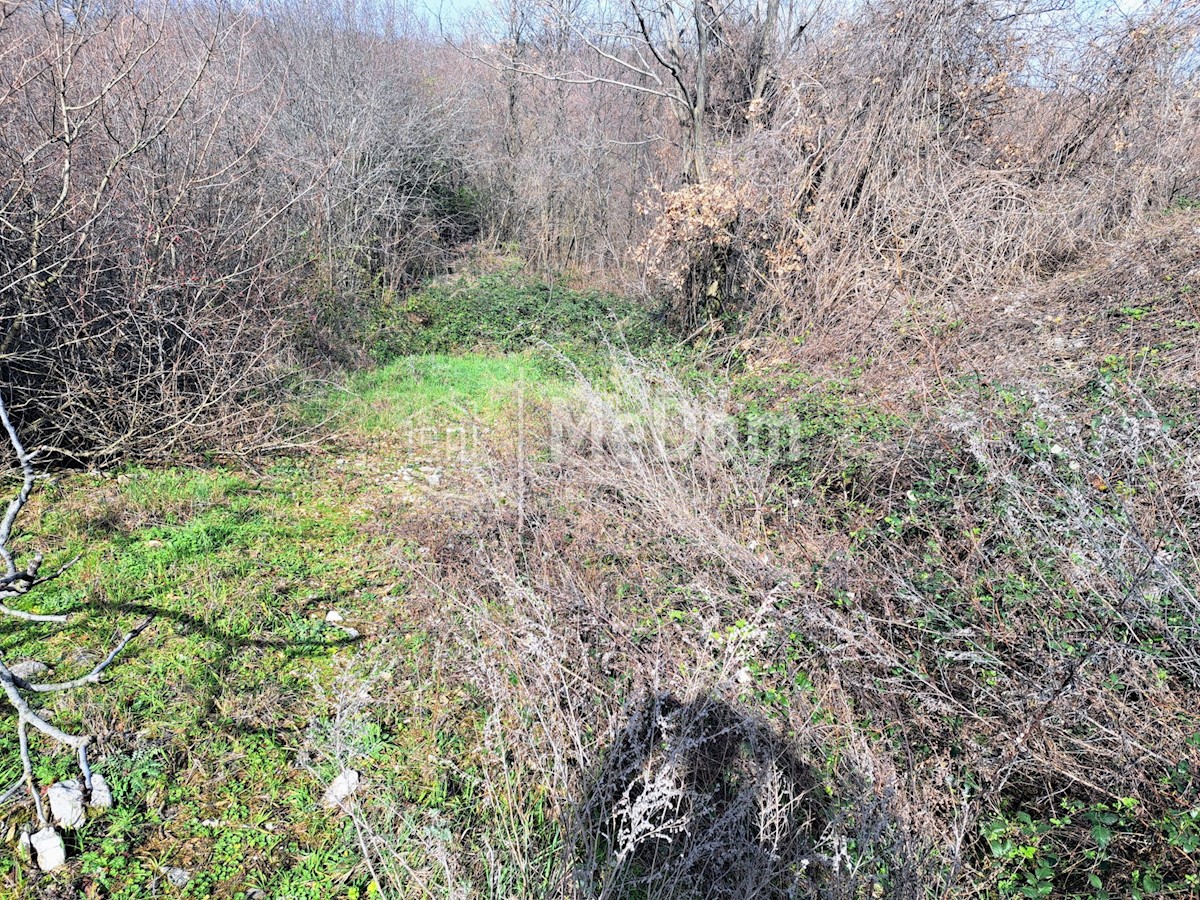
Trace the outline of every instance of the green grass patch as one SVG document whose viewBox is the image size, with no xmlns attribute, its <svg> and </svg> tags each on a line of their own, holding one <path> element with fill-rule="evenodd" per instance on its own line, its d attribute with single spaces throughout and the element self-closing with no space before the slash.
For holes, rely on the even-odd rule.
<svg viewBox="0 0 1200 900">
<path fill-rule="evenodd" d="M 646 306 L 624 297 L 600 291 L 574 289 L 562 283 L 538 279 L 526 274 L 520 264 L 511 264 L 497 273 L 463 276 L 448 284 L 435 284 L 381 308 L 373 327 L 372 353 L 379 361 L 390 361 L 400 356 L 480 350 L 506 352 L 537 350 L 552 362 L 561 353 L 581 364 L 596 363 L 607 355 L 607 345 L 641 353 L 669 340 L 664 326 Z"/>
<path fill-rule="evenodd" d="M 306 410 L 314 419 L 335 419 L 361 451 L 277 460 L 260 470 L 135 467 L 109 474 L 70 473 L 42 485 L 18 525 L 18 552 L 50 551 L 47 567 L 80 557 L 62 578 L 38 587 L 21 604 L 34 611 L 70 614 L 66 626 L 0 619 L 0 651 L 9 663 L 32 657 L 53 666 L 55 680 L 72 678 L 89 670 L 123 632 L 153 613 L 155 620 L 94 688 L 46 696 L 44 702 L 56 726 L 96 735 L 92 765 L 113 786 L 115 809 L 93 815 L 72 841 L 70 866 L 42 877 L 8 853 L 0 854 L 0 897 L 29 897 L 48 891 L 127 900 L 152 896 L 239 898 L 252 888 L 288 900 L 373 896 L 349 820 L 321 807 L 322 784 L 336 776 L 336 764 L 318 751 L 338 717 L 339 680 L 348 669 L 385 658 L 390 675 L 373 689 L 388 701 L 372 707 L 351 748 L 351 763 L 413 820 L 481 816 L 471 795 L 474 748 L 487 714 L 469 694 L 439 676 L 423 624 L 406 610 L 410 563 L 420 556 L 405 497 L 429 488 L 382 482 L 388 471 L 409 465 L 408 448 L 386 438 L 415 420 L 447 423 L 463 416 L 496 425 L 513 419 L 523 401 L 564 389 L 527 356 L 412 357 L 355 378 L 347 391 L 329 394 Z M 41 786 L 75 775 L 73 757 L 35 736 L 36 778 Z M 6 788 L 20 775 L 15 721 L 0 716 L 0 780 Z M 0 810 L 10 837 L 33 816 L 29 803 L 10 803 Z M 182 888 L 169 886 L 164 873 L 170 866 L 188 870 L 192 879 Z M 357 635 L 324 620 L 334 608 Z M 398 641 L 399 654 L 381 649 Z"/>
<path fill-rule="evenodd" d="M 83 853 L 71 875 L 113 897 L 148 897 L 166 865 L 196 872 L 185 896 L 237 896 L 236 886 L 272 888 L 315 854 L 326 860 L 326 873 L 353 868 L 354 853 L 341 837 L 339 822 L 319 808 L 317 784 L 296 767 L 296 751 L 314 714 L 313 683 L 328 678 L 339 657 L 356 649 L 350 635 L 322 621 L 326 608 L 338 608 L 351 622 L 374 614 L 366 607 L 374 589 L 400 579 L 400 572 L 378 569 L 385 543 L 363 527 L 368 517 L 314 465 L 282 462 L 261 476 L 226 471 L 130 470 L 113 479 L 72 476 L 49 488 L 38 498 L 43 515 L 23 544 L 58 545 L 81 558 L 64 577 L 39 588 L 27 602 L 39 610 L 71 614 L 66 627 L 3 621 L 1 644 L 6 660 L 34 658 L 54 666 L 56 679 L 85 673 L 123 631 L 152 613 L 157 619 L 128 649 L 101 686 L 49 698 L 54 721 L 63 728 L 97 734 L 96 767 L 112 783 L 117 809 L 92 818 L 78 837 Z M 42 785 L 72 774 L 72 757 L 38 741 L 37 778 Z M 20 774 L 14 723 L 6 718 L 0 725 L 0 777 L 7 785 Z M 29 888 L 26 876 L 6 855 L 0 869 L 16 897 Z M 315 881 L 309 892 L 291 890 L 286 897 L 334 897 Z M 29 817 L 28 808 L 7 808 L 9 826 Z"/>
<path fill-rule="evenodd" d="M 401 431 L 411 426 L 471 420 L 491 425 L 518 409 L 525 401 L 544 400 L 560 394 L 567 388 L 561 379 L 546 373 L 539 360 L 529 355 L 434 354 L 399 358 L 383 367 L 356 375 L 346 391 L 327 395 L 311 408 L 312 417 L 332 414 L 340 423 L 367 434 Z"/>
</svg>

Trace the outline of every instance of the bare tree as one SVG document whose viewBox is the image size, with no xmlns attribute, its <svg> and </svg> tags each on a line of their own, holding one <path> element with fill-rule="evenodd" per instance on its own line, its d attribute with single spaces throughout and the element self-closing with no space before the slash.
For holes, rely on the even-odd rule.
<svg viewBox="0 0 1200 900">
<path fill-rule="evenodd" d="M 489 53 L 485 47 L 475 48 L 472 54 L 496 66 L 529 76 L 569 84 L 589 85 L 602 84 L 630 91 L 664 102 L 678 125 L 684 157 L 684 179 L 698 184 L 708 178 L 714 84 L 732 79 L 741 82 L 737 90 L 725 92 L 734 97 L 743 122 L 758 115 L 771 78 L 775 77 L 781 36 L 781 0 L 762 0 L 749 4 L 716 5 L 706 0 L 632 0 L 627 6 L 567 4 L 552 0 L 530 0 L 528 17 L 553 23 L 553 31 L 566 37 L 573 53 Z M 717 71 L 715 62 L 730 62 L 736 54 L 729 52 L 737 40 L 744 44 L 738 70 Z M 799 8 L 788 7 L 789 24 L 799 13 Z M 511 43 L 495 40 L 490 47 L 514 47 Z M 803 31 L 802 24 L 794 26 L 793 35 Z"/>
</svg>

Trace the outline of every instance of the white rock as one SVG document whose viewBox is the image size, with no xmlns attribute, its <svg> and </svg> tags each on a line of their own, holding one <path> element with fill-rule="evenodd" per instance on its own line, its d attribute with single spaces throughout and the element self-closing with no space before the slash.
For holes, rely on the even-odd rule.
<svg viewBox="0 0 1200 900">
<path fill-rule="evenodd" d="M 24 660 L 9 667 L 11 674 L 16 677 L 27 680 L 50 671 L 46 664 L 36 660 Z"/>
<path fill-rule="evenodd" d="M 359 784 L 360 777 L 358 772 L 352 769 L 346 769 L 334 779 L 324 794 L 323 803 L 327 808 L 337 808 L 354 793 Z"/>
<path fill-rule="evenodd" d="M 42 871 L 49 872 L 62 866 L 66 860 L 66 854 L 65 845 L 62 838 L 53 827 L 48 826 L 34 834 L 29 841 L 36 856 L 37 864 Z"/>
<path fill-rule="evenodd" d="M 73 780 L 52 784 L 47 792 L 52 814 L 59 825 L 66 828 L 78 828 L 86 822 L 86 815 L 83 794 L 78 782 Z"/>
<path fill-rule="evenodd" d="M 91 808 L 102 809 L 112 808 L 113 800 L 111 790 L 107 784 L 103 776 L 99 774 L 93 774 L 92 779 L 92 786 L 90 804 Z"/>
<path fill-rule="evenodd" d="M 431 473 L 426 475 L 426 482 L 432 487 L 439 487 L 441 480 L 441 475 L 437 473 Z"/>
<path fill-rule="evenodd" d="M 20 833 L 18 840 L 17 854 L 23 859 L 28 860 L 32 858 L 31 836 L 26 826 Z"/>
<path fill-rule="evenodd" d="M 344 621 L 343 615 L 338 611 L 334 609 L 330 609 L 325 616 L 325 622 L 332 624 L 338 623 Z"/>
<path fill-rule="evenodd" d="M 187 870 L 176 867 L 169 867 L 164 872 L 167 879 L 173 886 L 181 888 L 187 885 L 191 878 L 191 873 Z"/>
</svg>

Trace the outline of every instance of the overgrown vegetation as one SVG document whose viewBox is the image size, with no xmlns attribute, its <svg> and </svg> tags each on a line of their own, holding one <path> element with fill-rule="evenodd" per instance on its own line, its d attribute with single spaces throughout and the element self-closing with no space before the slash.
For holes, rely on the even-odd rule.
<svg viewBox="0 0 1200 900">
<path fill-rule="evenodd" d="M 519 262 L 510 262 L 496 271 L 476 276 L 465 275 L 421 289 L 377 308 L 371 351 L 377 360 L 389 361 L 401 356 L 481 350 L 495 352 L 539 351 L 551 358 L 560 354 L 577 363 L 594 363 L 607 344 L 644 354 L 668 342 L 668 331 L 643 304 L 621 296 L 594 290 L 580 290 L 552 281 L 545 281 L 526 274 Z"/>
<path fill-rule="evenodd" d="M 90 609 L 52 640 L 24 631 L 5 658 L 31 653 L 69 671 L 119 623 L 154 606 L 161 619 L 100 692 L 54 706 L 57 723 L 93 722 L 103 773 L 119 794 L 115 812 L 91 819 L 69 871 L 39 880 L 9 863 L 12 889 L 140 897 L 155 889 L 213 897 L 268 896 L 348 896 L 789 896 L 1186 896 L 1195 892 L 1200 724 L 1193 701 L 1197 677 L 1195 393 L 1164 365 L 1140 373 L 1108 368 L 1100 345 L 1086 377 L 994 385 L 966 372 L 938 394 L 898 400 L 867 390 L 872 364 L 852 365 L 838 381 L 812 376 L 796 363 L 763 353 L 730 374 L 674 371 L 624 355 L 595 381 L 548 381 L 543 361 L 531 356 L 405 356 L 332 395 L 311 416 L 338 423 L 341 437 L 325 451 L 254 472 L 130 469 L 105 477 L 74 475 L 41 493 L 38 531 L 87 553 L 47 598 L 46 610 Z M 369 785 L 340 813 L 319 808 L 322 788 L 349 766 Z M 51 782 L 70 761 L 50 754 L 38 780 Z M 167 870 L 189 872 L 185 888 L 168 888 Z"/>
<path fill-rule="evenodd" d="M 1 895 L 16 898 L 576 898 L 582 900 L 1187 897 L 1200 895 L 1200 248 L 1196 3 L 949 2 L 824 4 L 650 1 L 584 6 L 522 0 L 434 24 L 404 4 L 62 3 L 0 2 L 0 392 L 28 449 L 3 532 L 5 602 L 67 623 L 0 617 L 0 673 L 10 702 L 69 734 L 92 734 L 88 757 L 115 795 L 79 828 L 43 819 L 38 792 L 88 769 L 44 728 L 26 749 L 13 720 L 0 716 Z M 31 829 L 68 836 L 64 864 L 26 850 Z M 83 690 L 42 692 L 22 674 L 43 668 Z M 154 620 L 110 658 L 108 648 L 151 614 Z"/>
</svg>

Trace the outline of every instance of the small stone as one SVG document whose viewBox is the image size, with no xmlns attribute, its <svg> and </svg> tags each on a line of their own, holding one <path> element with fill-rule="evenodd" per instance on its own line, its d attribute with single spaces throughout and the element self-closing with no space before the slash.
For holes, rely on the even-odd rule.
<svg viewBox="0 0 1200 900">
<path fill-rule="evenodd" d="M 31 836 L 27 826 L 19 834 L 17 851 L 18 856 L 25 860 L 30 860 L 32 856 Z"/>
<path fill-rule="evenodd" d="M 9 667 L 10 671 L 13 676 L 27 681 L 32 678 L 50 671 L 46 664 L 36 660 L 23 660 Z"/>
<path fill-rule="evenodd" d="M 267 894 L 262 890 L 258 888 L 250 888 L 245 892 L 246 900 L 267 900 Z"/>
<path fill-rule="evenodd" d="M 338 611 L 334 609 L 330 609 L 326 614 L 325 619 L 326 623 L 335 624 L 344 621 L 344 616 Z"/>
<path fill-rule="evenodd" d="M 431 473 L 426 475 L 426 482 L 432 487 L 439 487 L 441 480 L 441 475 L 437 473 Z"/>
<path fill-rule="evenodd" d="M 78 782 L 72 780 L 52 784 L 46 793 L 51 809 L 52 815 L 59 825 L 66 828 L 79 828 L 86 822 L 86 815 L 83 794 Z"/>
<path fill-rule="evenodd" d="M 360 777 L 358 772 L 352 769 L 346 769 L 334 779 L 324 794 L 323 803 L 328 808 L 338 808 L 355 792 L 359 784 Z"/>
<path fill-rule="evenodd" d="M 167 879 L 173 886 L 180 888 L 186 886 L 191 879 L 191 873 L 186 869 L 175 867 L 169 867 L 164 872 Z"/>
<path fill-rule="evenodd" d="M 107 784 L 103 776 L 99 774 L 93 774 L 92 779 L 92 783 L 91 796 L 89 804 L 93 809 L 107 809 L 113 807 L 113 801 L 111 790 Z"/>
<path fill-rule="evenodd" d="M 160 548 L 164 545 L 163 541 L 156 539 L 152 539 L 145 542 L 145 547 L 152 549 Z"/>
<path fill-rule="evenodd" d="M 53 827 L 48 826 L 33 835 L 30 839 L 31 846 L 36 856 L 36 860 L 40 869 L 45 872 L 50 872 L 64 865 L 66 860 L 66 851 L 63 839 Z"/>
<path fill-rule="evenodd" d="M 356 640 L 361 636 L 359 631 L 353 627 L 345 626 L 338 626 L 347 636 L 351 640 Z"/>
</svg>

